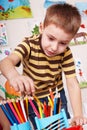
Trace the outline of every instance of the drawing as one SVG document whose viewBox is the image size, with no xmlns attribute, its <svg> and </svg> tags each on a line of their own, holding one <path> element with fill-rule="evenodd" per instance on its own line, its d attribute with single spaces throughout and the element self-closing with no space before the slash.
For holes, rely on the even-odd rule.
<svg viewBox="0 0 87 130">
<path fill-rule="evenodd" d="M 32 13 L 29 0 L 0 0 L 0 20 L 14 19 L 17 18 L 29 18 L 30 17 L 31 18 L 32 17 Z"/>
<path fill-rule="evenodd" d="M 76 6 L 79 10 L 83 19 L 87 19 L 87 2 L 76 2 L 75 4 Z"/>
<path fill-rule="evenodd" d="M 65 0 L 60 0 L 62 1 L 58 0 L 45 0 L 44 4 L 44 8 L 47 8 L 52 5 L 58 3 L 65 3 Z"/>
<path fill-rule="evenodd" d="M 11 53 L 11 48 L 10 47 L 6 47 L 4 48 L 0 48 L 0 60 L 2 60 L 3 59 Z"/>
<path fill-rule="evenodd" d="M 75 37 L 74 37 L 74 42 L 75 42 L 75 44 L 79 44 L 79 41 L 78 38 L 81 38 L 82 37 L 82 44 L 87 43 L 87 33 L 84 32 L 79 32 L 75 35 Z M 81 42 L 81 41 L 80 42 Z M 80 43 L 81 44 L 81 43 Z"/>
<path fill-rule="evenodd" d="M 81 88 L 87 87 L 87 78 L 83 69 L 83 67 L 81 61 L 82 60 L 75 60 L 76 69 L 76 73 L 79 84 Z"/>
<path fill-rule="evenodd" d="M 1 46 L 7 45 L 8 41 L 7 43 L 7 38 L 6 25 L 5 23 L 0 23 L 0 46 Z"/>
<path fill-rule="evenodd" d="M 83 21 L 82 24 L 80 26 L 79 30 L 71 41 L 70 44 L 71 45 L 82 45 L 87 44 L 87 27 L 85 23 Z"/>
</svg>

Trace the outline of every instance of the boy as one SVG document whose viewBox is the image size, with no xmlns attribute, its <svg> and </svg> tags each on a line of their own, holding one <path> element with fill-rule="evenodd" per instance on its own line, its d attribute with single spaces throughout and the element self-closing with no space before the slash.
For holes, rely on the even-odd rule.
<svg viewBox="0 0 87 130">
<path fill-rule="evenodd" d="M 81 125 L 87 123 L 87 119 L 83 117 L 82 110 L 81 94 L 78 82 L 76 78 L 75 68 L 74 64 L 74 60 L 71 51 L 69 47 L 69 43 L 75 35 L 77 32 L 80 26 L 81 22 L 81 17 L 77 8 L 70 5 L 66 3 L 67 4 L 58 4 L 50 6 L 47 10 L 46 14 L 41 31 L 42 31 L 40 35 L 36 36 L 29 37 L 24 39 L 24 41 L 16 47 L 13 53 L 6 58 L 0 62 L 0 69 L 3 75 L 8 79 L 10 83 L 16 90 L 17 91 L 27 91 L 28 94 L 33 94 L 33 93 L 41 100 L 46 100 L 46 98 L 49 94 L 49 89 L 50 87 L 55 95 L 55 88 L 57 87 L 60 93 L 62 104 L 62 106 L 65 110 L 68 118 L 69 114 L 67 110 L 67 103 L 63 86 L 62 77 L 62 72 L 66 73 L 65 74 L 67 86 L 73 111 L 74 119 L 71 121 L 76 123 L 76 125 Z M 23 75 L 19 74 L 15 68 L 15 66 L 19 64 L 20 63 L 24 64 L 23 65 Z M 31 112 L 32 114 L 29 116 L 33 116 L 33 113 Z"/>
</svg>

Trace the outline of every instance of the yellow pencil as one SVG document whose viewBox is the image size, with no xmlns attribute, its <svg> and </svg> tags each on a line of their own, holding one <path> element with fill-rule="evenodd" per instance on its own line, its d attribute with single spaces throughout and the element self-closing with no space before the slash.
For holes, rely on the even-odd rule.
<svg viewBox="0 0 87 130">
<path fill-rule="evenodd" d="M 54 99 L 54 96 L 52 91 L 51 88 L 49 88 L 50 96 L 53 102 Z"/>
<path fill-rule="evenodd" d="M 43 114 L 42 109 L 40 103 L 36 103 L 38 104 L 39 114 L 40 112 L 40 118 L 43 118 Z"/>
<path fill-rule="evenodd" d="M 33 96 L 37 103 L 41 103 L 40 104 L 43 109 L 43 103 L 41 102 L 40 101 L 37 97 L 38 96 L 33 95 Z"/>
<path fill-rule="evenodd" d="M 25 100 L 26 110 L 27 120 L 28 118 L 28 97 L 26 95 Z"/>
<path fill-rule="evenodd" d="M 54 105 L 53 107 L 53 103 L 50 97 L 48 95 L 48 98 L 50 105 L 52 108 L 53 110 Z"/>
</svg>

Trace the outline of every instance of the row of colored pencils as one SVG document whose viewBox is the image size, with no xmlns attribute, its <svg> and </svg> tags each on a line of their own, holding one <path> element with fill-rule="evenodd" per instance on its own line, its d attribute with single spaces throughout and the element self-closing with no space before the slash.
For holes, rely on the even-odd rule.
<svg viewBox="0 0 87 130">
<path fill-rule="evenodd" d="M 24 98 L 18 99 L 14 100 L 16 99 L 11 99 L 5 100 L 0 102 L 0 106 L 2 110 L 10 122 L 11 125 L 15 124 L 13 123 L 20 124 L 27 121 L 28 119 L 28 97 L 27 96 L 23 99 Z"/>
<path fill-rule="evenodd" d="M 28 120 L 29 111 L 28 108 L 29 110 L 29 105 L 31 105 L 34 112 L 38 118 L 42 118 L 50 116 L 56 114 L 60 112 L 60 108 L 61 104 L 59 103 L 61 103 L 60 99 L 60 95 L 57 90 L 56 88 L 56 93 L 54 96 L 52 91 L 50 88 L 49 90 L 48 103 L 45 102 L 45 100 L 43 104 L 34 94 L 33 97 L 29 97 L 29 96 L 22 97 L 15 99 L 8 99 L 0 102 L 0 106 L 3 111 L 7 117 L 11 124 L 12 126 L 14 123 L 19 124 L 25 122 Z M 35 100 L 38 107 L 37 108 L 33 102 L 33 100 Z"/>
</svg>

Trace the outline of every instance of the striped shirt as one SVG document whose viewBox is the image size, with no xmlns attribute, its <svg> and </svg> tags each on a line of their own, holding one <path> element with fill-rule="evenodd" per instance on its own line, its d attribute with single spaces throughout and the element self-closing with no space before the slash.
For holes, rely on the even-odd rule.
<svg viewBox="0 0 87 130">
<path fill-rule="evenodd" d="M 41 98 L 49 95 L 49 89 L 50 87 L 55 94 L 55 87 L 57 87 L 60 92 L 63 88 L 62 73 L 64 71 L 66 78 L 73 77 L 76 75 L 75 72 L 75 67 L 74 62 L 71 51 L 69 47 L 66 48 L 65 52 L 55 56 L 51 57 L 49 57 L 45 55 L 43 50 L 41 46 L 41 35 L 37 35 L 39 36 L 34 36 L 25 38 L 24 41 L 15 48 L 14 53 L 16 53 L 21 59 L 21 61 L 23 65 L 23 75 L 26 75 L 32 78 L 34 82 L 36 90 L 35 94 L 39 97 L 37 98 Z"/>
</svg>

